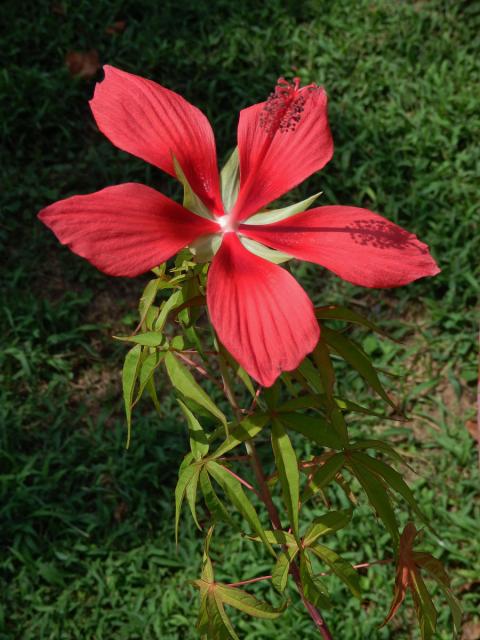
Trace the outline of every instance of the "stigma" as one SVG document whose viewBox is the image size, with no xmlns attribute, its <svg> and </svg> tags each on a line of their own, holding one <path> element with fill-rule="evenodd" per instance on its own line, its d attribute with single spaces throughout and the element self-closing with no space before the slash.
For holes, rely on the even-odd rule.
<svg viewBox="0 0 480 640">
<path fill-rule="evenodd" d="M 302 88 L 300 85 L 300 78 L 295 77 L 291 83 L 282 77 L 278 79 L 274 92 L 271 93 L 266 102 L 260 115 L 259 125 L 269 134 L 273 135 L 278 131 L 285 133 L 295 131 L 302 117 L 307 99 L 310 92 L 318 88 L 312 84 Z"/>
</svg>

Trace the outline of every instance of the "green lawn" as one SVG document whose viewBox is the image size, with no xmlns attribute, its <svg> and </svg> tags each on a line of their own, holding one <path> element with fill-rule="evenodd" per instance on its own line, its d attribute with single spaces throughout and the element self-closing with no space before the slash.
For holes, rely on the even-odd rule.
<svg viewBox="0 0 480 640">
<path fill-rule="evenodd" d="M 97 49 L 101 60 L 166 84 L 206 111 L 215 128 L 220 159 L 233 148 L 238 110 L 265 97 L 283 73 L 325 85 L 330 97 L 330 120 L 336 148 L 333 161 L 298 190 L 299 197 L 323 190 L 322 203 L 352 204 L 374 209 L 422 237 L 442 267 L 440 276 L 393 291 L 366 291 L 341 282 L 316 266 L 297 265 L 294 270 L 316 302 L 358 305 L 402 343 L 393 343 L 356 333 L 377 364 L 396 375 L 383 380 L 403 402 L 412 420 L 399 428 L 367 419 L 353 426 L 357 433 L 384 435 L 409 457 L 417 473 L 409 478 L 420 504 L 432 520 L 437 537 L 425 532 L 424 545 L 446 562 L 465 610 L 465 634 L 480 622 L 479 476 L 475 443 L 465 424 L 473 419 L 476 378 L 476 303 L 479 288 L 478 177 L 480 170 L 480 72 L 478 64 L 479 4 L 466 1 L 400 2 L 378 1 L 183 0 L 27 2 L 4 3 L 0 9 L 2 65 L 0 76 L 1 180 L 0 254 L 2 258 L 0 381 L 0 640 L 194 639 L 196 596 L 188 581 L 197 577 L 202 541 L 187 517 L 179 551 L 175 549 L 172 521 L 176 470 L 187 447 L 185 427 L 164 383 L 160 389 L 163 413 L 159 418 L 145 401 L 135 416 L 132 447 L 126 452 L 119 371 L 125 350 L 109 336 L 132 329 L 143 282 L 109 279 L 60 246 L 34 216 L 41 207 L 56 199 L 126 181 L 141 181 L 174 195 L 179 193 L 173 181 L 141 161 L 115 149 L 96 129 L 87 104 L 95 81 L 71 78 L 63 64 L 67 51 Z M 392 567 L 378 565 L 363 573 L 364 602 L 355 601 L 335 580 L 331 584 L 335 605 L 327 617 L 337 639 L 418 638 L 412 613 L 407 607 L 388 628 L 377 629 L 386 614 L 393 589 Z M 338 545 L 352 562 L 388 558 L 392 549 L 367 506 L 338 538 Z M 232 581 L 270 572 L 269 560 L 228 530 L 224 546 L 215 548 L 219 577 Z M 279 624 L 234 617 L 239 636 L 248 640 L 274 637 L 280 640 L 317 637 L 300 605 L 295 600 Z M 369 391 L 346 369 L 341 382 L 357 402 L 370 402 Z M 439 598 L 440 638 L 451 638 L 451 623 L 445 603 Z M 122 33 L 105 32 L 117 20 L 127 21 Z"/>
</svg>

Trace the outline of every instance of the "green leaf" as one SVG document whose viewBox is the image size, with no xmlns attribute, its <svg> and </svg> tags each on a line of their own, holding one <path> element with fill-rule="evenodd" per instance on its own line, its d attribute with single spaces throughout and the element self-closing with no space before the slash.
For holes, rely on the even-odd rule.
<svg viewBox="0 0 480 640">
<path fill-rule="evenodd" d="M 425 584 L 422 578 L 418 572 L 411 572 L 410 577 L 412 584 L 412 595 L 421 633 L 422 640 L 430 640 L 435 633 L 437 617 L 437 613 Z"/>
<path fill-rule="evenodd" d="M 172 154 L 173 163 L 177 179 L 180 181 L 184 188 L 183 206 L 187 209 L 200 216 L 210 220 L 213 218 L 212 214 L 202 201 L 196 194 L 191 187 L 185 175 L 181 166 L 176 157 Z"/>
<path fill-rule="evenodd" d="M 325 391 L 326 395 L 329 399 L 333 396 L 335 381 L 336 379 L 334 370 L 328 349 L 322 336 L 312 354 L 321 379 L 322 386 Z"/>
<path fill-rule="evenodd" d="M 161 346 L 164 341 L 164 336 L 160 333 L 151 331 L 128 336 L 113 336 L 115 340 L 133 343 L 139 345 L 150 347 L 157 347 Z"/>
<path fill-rule="evenodd" d="M 389 444 L 380 440 L 370 439 L 360 439 L 349 445 L 349 450 L 357 450 L 372 449 L 383 453 L 390 457 L 397 462 L 402 464 L 413 470 L 406 462 L 404 458 Z"/>
<path fill-rule="evenodd" d="M 281 593 L 283 593 L 286 587 L 291 563 L 295 558 L 298 552 L 298 547 L 294 547 L 280 553 L 274 566 L 272 572 L 272 585 Z"/>
<path fill-rule="evenodd" d="M 351 565 L 335 552 L 325 546 L 320 544 L 315 545 L 310 547 L 310 549 L 315 555 L 326 563 L 332 570 L 347 586 L 355 597 L 361 598 L 360 576 Z"/>
<path fill-rule="evenodd" d="M 317 394 L 309 394 L 290 399 L 280 405 L 276 410 L 277 413 L 291 412 L 303 409 L 313 408 L 317 408 L 321 405 L 320 396 Z"/>
<path fill-rule="evenodd" d="M 309 559 L 305 553 L 302 553 L 300 557 L 300 574 L 303 592 L 308 601 L 322 609 L 330 609 L 331 605 L 326 587 L 320 579 L 314 577 L 312 567 Z"/>
<path fill-rule="evenodd" d="M 165 356 L 164 352 L 155 351 L 155 352 L 148 354 L 142 362 L 139 374 L 139 389 L 134 404 L 138 402 L 142 396 L 149 382 L 151 381 L 155 371 L 162 362 Z"/>
<path fill-rule="evenodd" d="M 315 519 L 313 523 L 309 527 L 304 535 L 303 542 L 304 547 L 307 547 L 311 545 L 321 536 L 325 535 L 343 528 L 348 524 L 351 518 L 351 511 L 347 510 L 342 510 L 340 511 L 332 511 Z"/>
<path fill-rule="evenodd" d="M 398 545 L 399 538 L 398 525 L 389 496 L 382 483 L 378 481 L 378 477 L 356 461 L 351 456 L 347 458 L 347 464 L 362 486 L 366 493 L 371 505 L 375 510 L 389 532 L 395 545 Z"/>
<path fill-rule="evenodd" d="M 263 429 L 270 419 L 269 414 L 259 414 L 253 415 L 243 419 L 237 426 L 230 430 L 229 434 L 225 440 L 212 455 L 213 458 L 217 458 L 223 456 L 228 452 L 242 443 L 251 439 L 257 435 Z"/>
<path fill-rule="evenodd" d="M 140 326 L 144 323 L 148 312 L 152 305 L 158 292 L 159 286 L 163 280 L 156 278 L 149 281 L 144 290 L 139 302 Z"/>
<path fill-rule="evenodd" d="M 324 387 L 321 376 L 319 372 L 310 359 L 306 357 L 297 368 L 297 371 L 300 372 L 307 381 L 312 390 L 317 394 L 323 393 Z"/>
<path fill-rule="evenodd" d="M 247 521 L 253 530 L 261 539 L 271 553 L 275 556 L 273 549 L 266 536 L 255 509 L 244 493 L 242 484 L 226 471 L 224 467 L 213 461 L 207 463 L 208 471 L 222 488 L 232 503 Z"/>
<path fill-rule="evenodd" d="M 175 540 L 178 545 L 178 533 L 181 510 L 182 505 L 186 492 L 187 486 L 192 480 L 197 472 L 198 466 L 196 465 L 190 465 L 180 469 L 179 476 L 175 490 Z"/>
<path fill-rule="evenodd" d="M 172 352 L 167 352 L 165 359 L 165 363 L 168 375 L 172 384 L 180 393 L 184 397 L 192 400 L 201 406 L 217 418 L 224 426 L 227 430 L 227 421 L 225 416 L 196 381 L 190 372 L 176 357 Z"/>
<path fill-rule="evenodd" d="M 243 224 L 252 225 L 263 225 L 275 223 L 288 218 L 299 213 L 305 212 L 321 194 L 323 192 L 320 192 L 302 201 L 286 207 L 284 208 L 263 211 L 252 216 L 243 222 Z"/>
<path fill-rule="evenodd" d="M 227 615 L 223 606 L 221 599 L 217 593 L 216 587 L 207 594 L 207 603 L 206 607 L 208 616 L 208 625 L 209 631 L 208 636 L 209 640 L 239 640 L 238 636 L 235 632 Z"/>
<path fill-rule="evenodd" d="M 238 147 L 235 148 L 221 171 L 220 178 L 221 194 L 225 212 L 228 213 L 233 209 L 238 196 L 240 181 L 240 171 L 239 162 Z"/>
<path fill-rule="evenodd" d="M 351 457 L 357 462 L 384 479 L 387 484 L 404 498 L 418 516 L 426 523 L 426 517 L 420 509 L 411 490 L 398 472 L 388 465 L 381 461 L 373 458 L 363 453 L 351 453 Z"/>
<path fill-rule="evenodd" d="M 135 387 L 138 377 L 141 362 L 142 348 L 140 345 L 136 345 L 126 354 L 122 372 L 122 380 L 123 394 L 127 423 L 127 441 L 126 446 L 129 447 L 131 438 L 131 426 L 132 406 Z"/>
<path fill-rule="evenodd" d="M 277 619 L 285 609 L 286 605 L 277 609 L 266 603 L 257 599 L 257 598 L 243 590 L 233 587 L 218 584 L 215 589 L 222 602 L 231 606 L 251 616 L 264 619 Z"/>
<path fill-rule="evenodd" d="M 180 406 L 187 420 L 189 430 L 190 446 L 195 459 L 199 460 L 207 455 L 209 450 L 209 445 L 207 436 L 201 425 L 197 419 L 187 406 L 180 400 L 178 400 Z"/>
<path fill-rule="evenodd" d="M 207 471 L 205 468 L 202 468 L 200 475 L 200 486 L 204 497 L 205 503 L 214 521 L 221 521 L 226 522 L 236 529 L 238 528 L 236 524 L 230 516 L 214 490 Z"/>
<path fill-rule="evenodd" d="M 154 327 L 155 331 L 160 332 L 160 334 L 163 330 L 168 317 L 169 313 L 177 307 L 184 303 L 184 293 L 182 289 L 180 289 L 173 292 L 167 300 L 163 302 L 158 317 L 155 322 Z"/>
<path fill-rule="evenodd" d="M 342 453 L 337 453 L 328 458 L 324 464 L 315 472 L 304 492 L 302 499 L 302 502 L 304 502 L 328 485 L 335 477 L 345 463 L 345 455 Z"/>
<path fill-rule="evenodd" d="M 333 349 L 360 374 L 371 387 L 388 403 L 396 410 L 396 405 L 389 397 L 385 391 L 379 379 L 375 369 L 366 355 L 361 348 L 343 334 L 323 327 L 322 330 L 322 336 Z"/>
<path fill-rule="evenodd" d="M 195 524 L 199 530 L 202 530 L 197 518 L 196 511 L 196 500 L 199 478 L 201 470 L 201 465 L 195 465 L 195 472 L 193 476 L 186 486 L 186 496 L 189 507 Z"/>
<path fill-rule="evenodd" d="M 269 543 L 274 544 L 282 544 L 280 545 L 296 548 L 298 548 L 298 544 L 295 538 L 292 534 L 282 530 L 265 530 L 264 534 Z M 252 536 L 249 538 L 255 541 L 260 541 L 260 538 L 257 536 Z"/>
<path fill-rule="evenodd" d="M 326 306 L 315 308 L 315 315 L 318 319 L 325 320 L 338 320 L 356 324 L 366 327 L 387 338 L 390 338 L 380 327 L 360 314 L 343 306 Z"/>
<path fill-rule="evenodd" d="M 289 428 L 300 433 L 317 444 L 335 449 L 341 449 L 343 444 L 338 435 L 330 423 L 320 416 L 314 417 L 299 413 L 284 413 L 281 417 L 282 423 Z"/>
<path fill-rule="evenodd" d="M 300 484 L 297 458 L 287 433 L 280 421 L 274 418 L 272 426 L 272 433 L 271 438 L 275 461 L 278 472 L 284 502 L 294 534 L 299 536 L 299 488 Z"/>
</svg>

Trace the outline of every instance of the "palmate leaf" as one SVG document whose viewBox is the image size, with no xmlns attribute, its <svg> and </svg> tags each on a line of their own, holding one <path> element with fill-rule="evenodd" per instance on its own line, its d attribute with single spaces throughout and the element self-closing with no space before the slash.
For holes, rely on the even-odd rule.
<svg viewBox="0 0 480 640">
<path fill-rule="evenodd" d="M 219 420 L 227 430 L 227 422 L 226 417 L 197 382 L 186 366 L 182 364 L 172 352 L 168 352 L 165 357 L 165 363 L 168 375 L 172 384 L 183 398 L 190 399 L 205 409 Z"/>
<path fill-rule="evenodd" d="M 190 464 L 186 464 L 185 466 L 181 466 L 179 472 L 179 476 L 175 490 L 175 540 L 178 545 L 178 539 L 179 525 L 181 510 L 188 484 L 192 481 L 198 470 L 198 465 Z"/>
<path fill-rule="evenodd" d="M 195 524 L 199 530 L 202 530 L 197 518 L 196 511 L 196 503 L 197 491 L 199 482 L 199 478 L 201 470 L 201 465 L 194 465 L 195 471 L 191 479 L 187 484 L 185 493 L 188 504 Z"/>
<path fill-rule="evenodd" d="M 131 424 L 132 406 L 135 388 L 137 381 L 141 363 L 142 349 L 141 345 L 136 345 L 126 355 L 122 371 L 122 384 L 125 409 L 127 422 L 127 441 L 126 446 L 129 448 L 131 436 Z"/>
<path fill-rule="evenodd" d="M 313 417 L 300 413 L 295 413 L 283 413 L 279 418 L 284 426 L 297 432 L 300 433 L 312 441 L 322 446 L 340 450 L 343 446 L 342 441 L 333 427 L 332 424 L 320 416 Z"/>
<path fill-rule="evenodd" d="M 459 633 L 461 622 L 461 610 L 457 600 L 450 589 L 448 577 L 439 561 L 429 554 L 414 551 L 413 546 L 418 532 L 413 523 L 408 522 L 400 538 L 397 569 L 394 594 L 390 609 L 383 624 L 388 623 L 394 616 L 405 599 L 407 590 L 411 591 L 414 604 L 421 632 L 422 640 L 430 640 L 435 633 L 437 618 L 436 610 L 420 572 L 420 568 L 425 569 L 438 583 L 445 593 L 453 614 L 455 629 Z"/>
<path fill-rule="evenodd" d="M 229 431 L 229 434 L 225 440 L 212 455 L 213 458 L 217 458 L 223 456 L 234 448 L 256 436 L 266 425 L 270 419 L 270 415 L 259 413 L 245 418 L 235 427 Z"/>
<path fill-rule="evenodd" d="M 359 464 L 384 480 L 389 486 L 403 497 L 418 516 L 426 523 L 426 517 L 420 509 L 411 490 L 398 472 L 388 465 L 381 461 L 371 457 L 366 454 L 358 452 L 350 454 L 352 459 Z"/>
<path fill-rule="evenodd" d="M 398 526 L 396 518 L 389 495 L 381 482 L 378 481 L 378 477 L 367 468 L 351 456 L 346 457 L 346 464 L 359 481 L 366 493 L 370 503 L 384 524 L 390 534 L 395 545 L 398 544 L 399 537 Z"/>
<path fill-rule="evenodd" d="M 226 522 L 236 529 L 238 528 L 214 490 L 208 473 L 206 469 L 202 468 L 200 475 L 200 486 L 207 508 L 215 522 L 220 521 Z"/>
<path fill-rule="evenodd" d="M 158 316 L 154 324 L 154 331 L 162 333 L 169 315 L 171 311 L 183 304 L 185 302 L 184 293 L 183 289 L 178 289 L 172 293 L 168 299 L 162 303 Z"/>
<path fill-rule="evenodd" d="M 395 409 L 397 409 L 396 405 L 393 400 L 389 397 L 379 379 L 376 371 L 369 359 L 362 349 L 346 336 L 336 331 L 323 327 L 322 332 L 323 337 L 330 347 L 356 370 L 364 379 L 380 396 L 384 400 Z"/>
<path fill-rule="evenodd" d="M 308 528 L 303 538 L 303 546 L 307 547 L 315 543 L 319 537 L 325 535 L 343 528 L 348 524 L 351 518 L 351 511 L 347 510 L 343 510 L 339 511 L 332 511 L 315 519 L 313 523 Z"/>
<path fill-rule="evenodd" d="M 371 449 L 383 453 L 397 462 L 408 467 L 411 471 L 415 472 L 406 462 L 404 458 L 390 445 L 384 441 L 373 439 L 360 439 L 362 440 L 357 440 L 349 445 L 349 449 L 353 451 Z"/>
<path fill-rule="evenodd" d="M 286 608 L 286 602 L 281 608 L 275 608 L 265 602 L 261 601 L 252 595 L 243 590 L 233 587 L 217 584 L 215 589 L 223 603 L 230 605 L 241 611 L 246 613 L 251 616 L 266 619 L 277 619 Z"/>
<path fill-rule="evenodd" d="M 344 306 L 325 306 L 315 308 L 315 316 L 321 320 L 338 320 L 356 324 L 366 327 L 387 338 L 392 339 L 380 327 L 360 314 Z"/>
<path fill-rule="evenodd" d="M 299 492 L 300 484 L 298 464 L 295 452 L 285 429 L 279 420 L 274 419 L 272 425 L 271 441 L 284 502 L 294 534 L 299 536 Z"/>
<path fill-rule="evenodd" d="M 331 569 L 346 585 L 355 597 L 361 598 L 360 577 L 353 567 L 345 560 L 335 552 L 324 545 L 319 544 L 315 544 L 309 547 L 309 550 L 317 556 L 321 560 L 327 564 Z"/>
<path fill-rule="evenodd" d="M 271 554 L 275 556 L 273 549 L 266 536 L 255 509 L 244 493 L 241 483 L 228 473 L 223 466 L 213 461 L 209 461 L 206 466 L 210 474 L 222 488 L 230 501 L 246 520 L 250 525 L 252 529 L 262 540 Z"/>
<path fill-rule="evenodd" d="M 197 419 L 187 406 L 180 400 L 178 400 L 180 406 L 187 420 L 189 431 L 190 446 L 193 455 L 196 460 L 199 460 L 207 455 L 209 450 L 209 445 L 208 438 L 203 428 Z"/>
<path fill-rule="evenodd" d="M 272 584 L 281 594 L 285 590 L 287 583 L 291 563 L 295 558 L 299 550 L 298 545 L 289 547 L 278 555 L 277 560 L 272 571 Z"/>
<path fill-rule="evenodd" d="M 155 300 L 157 293 L 162 282 L 161 278 L 156 278 L 149 281 L 144 290 L 139 302 L 139 309 L 140 319 L 139 326 L 142 326 L 146 319 L 148 313 Z"/>
<path fill-rule="evenodd" d="M 143 346 L 150 347 L 159 347 L 166 341 L 162 333 L 154 331 L 148 331 L 146 332 L 137 334 L 129 336 L 114 336 L 115 339 L 119 341 L 128 342 Z"/>
<path fill-rule="evenodd" d="M 345 454 L 341 452 L 331 456 L 316 470 L 304 491 L 302 498 L 302 503 L 309 499 L 314 495 L 320 491 L 330 483 L 345 464 Z"/>
<path fill-rule="evenodd" d="M 308 601 L 322 609 L 330 609 L 331 605 L 327 588 L 321 580 L 313 575 L 313 571 L 310 560 L 305 552 L 300 553 L 300 574 L 303 592 Z"/>
<path fill-rule="evenodd" d="M 165 352 L 155 351 L 152 353 L 147 353 L 142 362 L 139 374 L 139 389 L 135 398 L 134 405 L 138 402 L 152 380 L 156 369 L 160 366 L 165 356 Z M 148 352 L 148 348 L 143 350 Z"/>
</svg>

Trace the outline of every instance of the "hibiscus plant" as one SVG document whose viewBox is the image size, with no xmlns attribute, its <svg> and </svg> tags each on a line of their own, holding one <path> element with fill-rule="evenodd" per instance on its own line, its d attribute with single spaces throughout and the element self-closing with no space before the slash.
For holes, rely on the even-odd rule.
<svg viewBox="0 0 480 640">
<path fill-rule="evenodd" d="M 323 88 L 281 78 L 267 100 L 240 111 L 237 146 L 219 175 L 213 133 L 206 116 L 180 96 L 154 82 L 106 65 L 90 104 L 98 128 L 119 148 L 141 158 L 177 178 L 183 186 L 182 206 L 148 186 L 133 183 L 111 186 L 92 194 L 71 197 L 46 207 L 38 215 L 63 244 L 109 275 L 131 277 L 153 271 L 139 303 L 139 323 L 133 335 L 118 338 L 132 344 L 122 369 L 129 442 L 133 409 L 145 392 L 159 408 L 156 384 L 159 370 L 164 367 L 188 426 L 189 449 L 180 467 L 175 492 L 175 532 L 178 540 L 182 504 L 187 503 L 196 527 L 205 533 L 202 571 L 195 584 L 201 594 L 197 628 L 202 637 L 216 639 L 239 638 L 227 613 L 230 607 L 252 616 L 274 620 L 299 597 L 323 638 L 333 638 L 323 613 L 332 606 L 323 575 L 332 573 L 358 598 L 362 598 L 358 570 L 369 563 L 353 566 L 327 543 L 335 532 L 348 527 L 362 492 L 388 533 L 398 566 L 390 620 L 410 588 L 423 639 L 432 637 L 436 626 L 436 610 L 421 574 L 422 570 L 444 589 L 458 630 L 460 611 L 440 561 L 411 547 L 418 532 L 410 521 L 402 535 L 399 531 L 397 497 L 417 520 L 429 527 L 400 471 L 405 460 L 386 442 L 367 437 L 351 439 L 347 422 L 358 414 L 380 414 L 339 395 L 333 362 L 342 358 L 390 408 L 385 418 L 402 418 L 398 406 L 385 390 L 372 362 L 344 329 L 351 322 L 371 331 L 380 331 L 370 320 L 343 306 L 315 306 L 288 269 L 278 265 L 297 259 L 319 264 L 349 282 L 366 287 L 397 287 L 440 271 L 423 242 L 383 217 L 360 207 L 329 205 L 310 208 L 320 194 L 283 208 L 265 208 L 330 161 L 334 147 L 327 116 L 327 97 Z M 227 527 L 254 545 L 261 545 L 271 561 L 271 573 L 228 584 L 215 580 L 215 565 Z M 271 582 L 275 607 L 249 592 L 249 584 L 263 580 Z M 301 509 L 308 502 L 315 519 L 306 522 Z M 302 441 L 308 440 L 310 454 L 301 459 Z"/>
</svg>

